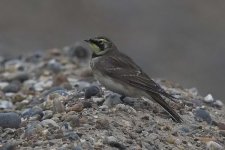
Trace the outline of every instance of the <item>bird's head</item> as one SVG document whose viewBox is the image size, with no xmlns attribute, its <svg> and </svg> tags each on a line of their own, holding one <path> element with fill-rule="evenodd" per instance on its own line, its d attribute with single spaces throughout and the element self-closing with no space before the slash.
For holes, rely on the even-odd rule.
<svg viewBox="0 0 225 150">
<path fill-rule="evenodd" d="M 98 36 L 100 37 L 89 38 L 91 39 L 85 40 L 88 44 L 89 43 L 90 46 L 93 52 L 92 54 L 92 58 L 104 55 L 105 54 L 113 48 L 114 44 L 107 38 L 103 36 Z"/>
</svg>

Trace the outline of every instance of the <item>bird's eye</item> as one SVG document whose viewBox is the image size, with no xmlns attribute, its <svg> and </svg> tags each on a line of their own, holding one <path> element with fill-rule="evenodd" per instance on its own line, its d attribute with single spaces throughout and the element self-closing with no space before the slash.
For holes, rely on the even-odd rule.
<svg viewBox="0 0 225 150">
<path fill-rule="evenodd" d="M 106 45 L 104 41 L 101 40 L 100 39 L 98 44 L 101 50 L 104 50 L 106 47 Z"/>
<path fill-rule="evenodd" d="M 104 43 L 104 41 L 100 40 L 99 43 L 103 45 Z"/>
</svg>

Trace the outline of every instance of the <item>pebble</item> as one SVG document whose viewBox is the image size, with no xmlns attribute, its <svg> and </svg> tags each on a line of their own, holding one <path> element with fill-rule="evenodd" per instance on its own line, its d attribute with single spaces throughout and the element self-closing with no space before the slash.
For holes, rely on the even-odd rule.
<svg viewBox="0 0 225 150">
<path fill-rule="evenodd" d="M 58 111 L 62 111 L 64 112 L 63 104 L 59 104 L 65 102 L 67 99 L 68 101 L 68 96 L 63 96 L 55 92 L 50 94 L 46 97 L 46 101 L 43 102 L 42 105 L 41 105 L 44 110 L 48 110 L 50 109 L 57 112 Z"/>
<path fill-rule="evenodd" d="M 43 120 L 47 119 L 51 119 L 53 116 L 53 111 L 49 110 L 47 110 L 43 112 L 44 114 L 43 119 L 42 117 Z"/>
<path fill-rule="evenodd" d="M 48 62 L 47 66 L 48 65 L 49 70 L 54 71 L 52 72 L 57 73 L 61 71 L 62 69 L 62 65 L 54 59 L 52 59 Z"/>
<path fill-rule="evenodd" d="M 74 86 L 78 91 L 83 91 L 83 90 L 88 88 L 89 86 L 90 88 L 90 83 L 89 83 L 85 81 L 77 81 Z"/>
<path fill-rule="evenodd" d="M 32 117 L 37 115 L 41 117 L 38 118 L 42 118 L 44 115 L 42 108 L 41 108 L 37 106 L 34 107 L 30 109 L 28 109 L 21 113 L 23 118 L 27 118 Z"/>
<path fill-rule="evenodd" d="M 50 90 L 46 91 L 45 90 L 42 94 L 44 98 L 45 97 L 53 93 L 57 93 L 62 96 L 68 96 L 68 93 L 64 88 L 60 87 L 56 86 L 58 87 L 52 87 Z"/>
<path fill-rule="evenodd" d="M 64 73 L 59 73 L 59 74 L 54 75 L 53 82 L 53 86 L 59 86 L 69 90 L 73 89 L 72 88 L 72 87 L 67 78 L 68 77 L 63 74 Z"/>
<path fill-rule="evenodd" d="M 108 110 L 110 108 L 106 105 L 103 105 L 98 108 L 102 111 L 103 111 L 103 112 Z"/>
<path fill-rule="evenodd" d="M 39 121 L 34 121 L 30 123 L 29 123 L 26 128 L 24 132 L 24 137 L 29 138 L 27 139 L 31 139 L 33 137 L 39 138 L 37 137 L 42 136 L 44 135 L 39 135 L 42 133 L 43 129 L 43 128 L 40 123 Z"/>
<path fill-rule="evenodd" d="M 99 149 L 103 149 L 103 141 L 101 139 L 97 141 L 94 143 L 94 149 L 101 150 Z"/>
<path fill-rule="evenodd" d="M 21 86 L 21 83 L 18 81 L 14 81 L 12 82 L 1 90 L 5 93 L 16 93 L 20 90 Z"/>
<path fill-rule="evenodd" d="M 11 73 L 19 70 L 24 70 L 21 68 L 25 68 L 25 63 L 20 60 L 16 59 L 11 59 L 13 60 L 6 61 L 4 65 L 5 65 L 5 70 L 11 72 Z"/>
<path fill-rule="evenodd" d="M 69 121 L 71 126 L 75 128 L 78 127 L 82 126 L 81 125 L 80 118 L 78 116 L 74 116 L 68 119 L 68 121 Z"/>
<path fill-rule="evenodd" d="M 7 128 L 19 128 L 21 123 L 21 118 L 18 114 L 13 112 L 8 112 L 10 113 L 0 113 L 0 127 Z"/>
<path fill-rule="evenodd" d="M 124 111 L 134 115 L 138 112 L 133 108 L 127 105 L 122 104 L 118 104 L 115 109 L 117 111 Z"/>
<path fill-rule="evenodd" d="M 210 94 L 209 94 L 205 97 L 204 98 L 204 102 L 208 103 L 212 103 L 214 100 L 212 95 Z"/>
<path fill-rule="evenodd" d="M 102 105 L 105 100 L 104 98 L 100 97 L 93 97 L 92 99 L 94 103 L 97 103 L 98 105 Z"/>
<path fill-rule="evenodd" d="M 53 102 L 53 112 L 56 113 L 63 113 L 65 110 L 65 108 L 61 101 L 58 99 L 54 99 Z"/>
<path fill-rule="evenodd" d="M 178 138 L 175 139 L 175 144 L 178 145 L 179 145 L 183 142 Z"/>
<path fill-rule="evenodd" d="M 180 130 L 178 131 L 181 131 L 182 135 L 183 133 L 186 134 L 190 132 L 190 129 L 187 127 L 182 127 L 178 129 Z"/>
<path fill-rule="evenodd" d="M 23 85 L 26 87 L 31 88 L 38 82 L 35 80 L 30 79 L 25 81 L 24 81 Z"/>
<path fill-rule="evenodd" d="M 105 99 L 105 102 L 102 104 L 108 106 L 110 108 L 114 106 L 122 103 L 121 99 L 119 98 L 122 97 L 118 94 L 114 93 L 107 95 Z"/>
<path fill-rule="evenodd" d="M 205 121 L 209 124 L 212 124 L 212 119 L 209 113 L 205 110 L 201 108 L 197 108 L 199 109 L 196 109 L 194 113 L 195 117 L 196 120 L 202 122 L 200 121 Z"/>
<path fill-rule="evenodd" d="M 29 56 L 28 56 L 26 60 L 29 62 L 34 63 L 36 64 L 42 60 L 44 54 L 42 53 L 44 52 L 39 50 L 34 52 Z"/>
<path fill-rule="evenodd" d="M 85 98 L 88 99 L 92 97 L 93 96 L 99 95 L 100 93 L 100 88 L 96 86 L 92 86 L 88 87 L 85 91 Z"/>
<path fill-rule="evenodd" d="M 0 109 L 13 109 L 14 106 L 12 102 L 5 100 L 0 100 Z"/>
<path fill-rule="evenodd" d="M 134 106 L 134 104 L 136 100 L 135 98 L 127 97 L 125 97 L 122 101 L 124 102 L 122 103 L 132 106 Z"/>
<path fill-rule="evenodd" d="M 53 83 L 53 81 L 49 79 L 46 78 L 46 79 L 36 82 L 35 80 L 35 85 L 34 83 L 33 87 L 35 90 L 36 91 L 40 92 L 44 90 L 44 89 L 48 89 L 48 88 L 52 87 Z"/>
<path fill-rule="evenodd" d="M 168 144 L 177 144 L 175 143 L 176 141 L 176 140 L 174 136 L 171 135 L 166 137 L 166 142 L 170 143 Z"/>
<path fill-rule="evenodd" d="M 219 130 L 219 134 L 225 138 L 225 130 L 221 130 L 220 132 Z"/>
<path fill-rule="evenodd" d="M 209 141 L 208 143 L 207 141 L 207 149 L 210 150 L 221 150 L 225 148 L 221 145 L 213 141 Z"/>
<path fill-rule="evenodd" d="M 203 105 L 203 104 L 202 100 L 194 99 L 192 100 L 191 101 L 190 107 L 191 106 L 198 107 L 202 107 Z"/>
<path fill-rule="evenodd" d="M 159 138 L 159 137 L 160 136 L 155 133 L 151 133 L 148 135 L 151 140 L 153 141 Z"/>
<path fill-rule="evenodd" d="M 76 141 L 80 139 L 79 135 L 73 131 L 68 131 L 70 132 L 65 132 L 64 135 L 65 138 L 67 138 L 72 141 Z"/>
<path fill-rule="evenodd" d="M 50 51 L 49 51 L 51 55 L 56 56 L 60 56 L 61 54 L 61 50 L 56 48 L 52 48 L 54 49 L 50 49 Z"/>
<path fill-rule="evenodd" d="M 72 128 L 69 123 L 65 122 L 65 124 L 64 122 L 61 128 L 63 132 L 67 132 L 69 129 L 71 132 Z"/>
<path fill-rule="evenodd" d="M 15 103 L 20 102 L 26 99 L 28 97 L 25 95 L 20 94 L 22 93 L 17 93 L 19 94 L 15 94 L 12 98 L 12 102 Z"/>
<path fill-rule="evenodd" d="M 121 124 L 122 122 L 123 126 L 128 127 L 132 127 L 133 124 L 131 124 L 133 123 L 126 120 L 122 119 L 124 120 L 121 120 Z"/>
<path fill-rule="evenodd" d="M 4 89 L 5 87 L 9 85 L 9 83 L 7 82 L 0 82 L 0 89 Z"/>
<path fill-rule="evenodd" d="M 216 100 L 213 104 L 213 106 L 220 108 L 222 108 L 224 104 L 223 103 L 222 101 L 218 100 Z"/>
<path fill-rule="evenodd" d="M 90 57 L 90 52 L 87 48 L 83 47 L 84 46 L 80 43 L 76 43 L 74 46 L 70 47 L 68 47 L 68 53 L 70 57 L 74 57 L 74 56 L 80 59 L 86 59 Z"/>
<path fill-rule="evenodd" d="M 81 112 L 84 108 L 83 104 L 80 102 L 78 103 L 77 103 L 71 107 L 68 108 L 67 111 L 72 111 Z"/>
<path fill-rule="evenodd" d="M 119 149 L 120 150 L 124 150 L 127 148 L 117 140 L 118 139 L 113 136 L 110 136 L 105 138 L 105 143 L 106 143 L 112 147 L 115 147 Z"/>
<path fill-rule="evenodd" d="M 8 143 L 2 145 L 4 146 L 1 145 L 0 149 L 3 150 L 17 150 L 17 146 L 16 142 L 10 142 Z"/>
<path fill-rule="evenodd" d="M 12 74 L 7 77 L 8 80 L 11 81 L 17 80 L 21 82 L 21 83 L 29 79 L 29 74 L 26 72 L 17 72 L 13 74 Z"/>
<path fill-rule="evenodd" d="M 83 150 L 83 149 L 80 145 L 78 145 L 76 146 L 71 150 Z"/>
<path fill-rule="evenodd" d="M 225 123 L 219 122 L 217 123 L 216 124 L 220 130 L 225 130 Z"/>
<path fill-rule="evenodd" d="M 59 126 L 54 120 L 50 119 L 46 119 L 46 120 L 41 121 L 41 125 L 45 127 L 49 127 L 53 126 L 59 128 Z"/>
<path fill-rule="evenodd" d="M 193 96 L 197 96 L 198 94 L 198 89 L 196 88 L 190 88 L 189 90 L 188 88 L 188 92 L 190 92 Z"/>
<path fill-rule="evenodd" d="M 91 108 L 92 107 L 92 103 L 87 101 L 84 101 L 83 103 L 83 107 L 86 108 Z"/>
<path fill-rule="evenodd" d="M 106 119 L 98 119 L 95 124 L 95 127 L 98 129 L 100 129 L 105 130 L 103 129 L 108 130 L 110 126 L 109 124 L 109 121 Z"/>
</svg>

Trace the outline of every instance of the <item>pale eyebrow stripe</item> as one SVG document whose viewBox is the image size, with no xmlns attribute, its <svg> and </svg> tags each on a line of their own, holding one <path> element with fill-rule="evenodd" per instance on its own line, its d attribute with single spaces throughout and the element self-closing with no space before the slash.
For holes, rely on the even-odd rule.
<svg viewBox="0 0 225 150">
<path fill-rule="evenodd" d="M 107 42 L 109 41 L 103 38 L 99 39 L 105 42 Z"/>
</svg>

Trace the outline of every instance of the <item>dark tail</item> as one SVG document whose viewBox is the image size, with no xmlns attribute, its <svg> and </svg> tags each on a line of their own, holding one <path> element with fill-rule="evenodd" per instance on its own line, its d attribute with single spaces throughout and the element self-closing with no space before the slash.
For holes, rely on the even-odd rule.
<svg viewBox="0 0 225 150">
<path fill-rule="evenodd" d="M 149 93 L 150 96 L 158 103 L 166 110 L 175 122 L 181 123 L 183 121 L 181 117 L 171 108 L 168 104 L 159 94 L 155 93 Z"/>
</svg>

